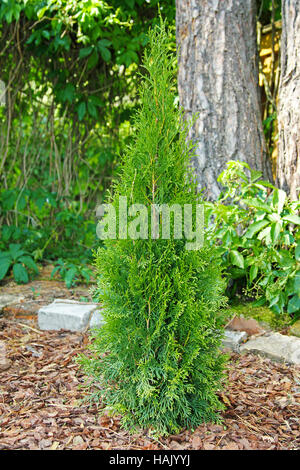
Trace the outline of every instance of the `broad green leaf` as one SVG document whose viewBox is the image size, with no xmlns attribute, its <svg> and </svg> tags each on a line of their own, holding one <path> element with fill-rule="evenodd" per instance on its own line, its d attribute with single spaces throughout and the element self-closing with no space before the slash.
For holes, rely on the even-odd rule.
<svg viewBox="0 0 300 470">
<path fill-rule="evenodd" d="M 274 223 L 271 226 L 270 236 L 273 243 L 274 243 L 278 240 L 280 232 L 281 232 L 281 224 L 278 222 Z"/>
<path fill-rule="evenodd" d="M 295 276 L 294 281 L 294 292 L 298 294 L 300 297 L 300 271 L 298 271 Z"/>
<path fill-rule="evenodd" d="M 9 251 L 11 256 L 13 260 L 15 260 L 20 256 L 24 255 L 25 253 L 25 251 L 21 249 L 21 245 L 19 244 L 10 244 L 9 247 Z"/>
<path fill-rule="evenodd" d="M 50 39 L 50 32 L 47 30 L 43 30 L 42 32 L 42 36 L 48 40 Z"/>
<path fill-rule="evenodd" d="M 84 58 L 91 54 L 92 50 L 93 52 L 93 47 L 91 46 L 88 47 L 80 49 L 79 54 L 79 58 Z"/>
<path fill-rule="evenodd" d="M 87 282 L 89 282 L 91 273 L 90 272 L 89 270 L 83 269 L 81 270 L 81 274 Z"/>
<path fill-rule="evenodd" d="M 59 270 L 61 266 L 59 265 L 60 266 L 56 266 L 52 271 L 50 277 L 50 279 L 52 279 L 57 271 L 59 271 Z"/>
<path fill-rule="evenodd" d="M 5 210 L 9 210 L 13 209 L 15 203 L 17 198 L 17 192 L 13 190 L 8 190 L 1 194 L 3 207 Z"/>
<path fill-rule="evenodd" d="M 265 212 L 270 213 L 272 212 L 272 210 L 269 204 L 263 202 L 253 198 L 246 198 L 248 199 L 243 199 L 243 202 L 249 206 Z"/>
<path fill-rule="evenodd" d="M 76 275 L 77 271 L 77 270 L 76 266 L 72 267 L 67 271 L 67 272 L 64 278 L 67 288 L 70 288 L 72 284 L 72 282 Z"/>
<path fill-rule="evenodd" d="M 286 250 L 281 250 L 279 254 L 280 254 L 280 266 L 285 268 L 287 267 L 294 266 L 295 262 L 295 261 L 290 252 Z"/>
<path fill-rule="evenodd" d="M 46 198 L 44 197 L 40 197 L 38 198 L 37 198 L 34 202 L 38 208 L 40 210 L 41 210 L 46 202 Z"/>
<path fill-rule="evenodd" d="M 2 228 L 2 240 L 4 241 L 8 241 L 12 234 L 15 228 L 14 226 L 10 226 L 4 225 Z"/>
<path fill-rule="evenodd" d="M 39 272 L 38 268 L 36 264 L 30 256 L 22 256 L 17 260 L 19 261 L 26 265 L 29 269 L 31 269 L 37 273 Z"/>
<path fill-rule="evenodd" d="M 4 261 L 2 260 L 8 259 L 12 260 L 12 256 L 11 256 L 10 252 L 6 251 L 7 252 L 0 252 L 0 263 Z"/>
<path fill-rule="evenodd" d="M 111 58 L 111 54 L 110 50 L 103 46 L 99 46 L 98 48 L 100 53 L 102 57 L 105 62 L 109 62 Z"/>
<path fill-rule="evenodd" d="M 271 243 L 271 236 L 270 238 L 271 227 L 269 226 L 267 227 L 266 227 L 257 235 L 257 239 L 261 240 L 265 239 L 265 242 L 267 245 Z"/>
<path fill-rule="evenodd" d="M 295 249 L 295 257 L 297 261 L 300 261 L 300 243 L 299 241 Z"/>
<path fill-rule="evenodd" d="M 86 112 L 86 104 L 85 102 L 81 102 L 78 106 L 77 110 L 78 112 L 78 117 L 80 121 L 82 120 Z"/>
<path fill-rule="evenodd" d="M 230 229 L 228 229 L 225 234 L 222 240 L 225 245 L 230 245 L 231 241 L 232 243 L 232 238 Z"/>
<path fill-rule="evenodd" d="M 266 298 L 264 297 L 262 297 L 254 301 L 252 305 L 254 306 L 252 307 L 257 307 L 265 305 L 266 301 Z"/>
<path fill-rule="evenodd" d="M 97 109 L 93 103 L 89 101 L 88 102 L 87 106 L 88 110 L 88 111 L 90 115 L 91 116 L 95 118 L 99 117 L 98 116 Z"/>
<path fill-rule="evenodd" d="M 6 275 L 10 267 L 11 263 L 10 259 L 6 258 L 6 259 L 4 258 L 0 260 L 0 280 L 2 280 Z"/>
<path fill-rule="evenodd" d="M 110 40 L 103 38 L 105 39 L 100 39 L 102 40 L 98 41 L 98 45 L 101 47 L 108 47 L 112 45 L 112 42 Z"/>
<path fill-rule="evenodd" d="M 271 183 L 267 181 L 262 180 L 258 182 L 260 183 L 258 185 L 257 182 L 254 186 L 260 187 L 258 186 L 262 185 L 263 187 L 267 187 L 273 189 L 274 189 L 274 187 Z"/>
<path fill-rule="evenodd" d="M 274 208 L 277 207 L 277 211 L 278 215 L 282 212 L 286 198 L 286 192 L 282 190 L 277 188 L 274 190 L 272 203 Z"/>
<path fill-rule="evenodd" d="M 88 60 L 87 69 L 89 70 L 95 67 L 98 62 L 99 56 L 98 57 L 98 53 L 95 48 L 89 59 Z"/>
<path fill-rule="evenodd" d="M 48 7 L 48 5 L 47 5 L 43 7 L 37 11 L 37 15 L 38 19 L 41 19 L 44 15 Z"/>
<path fill-rule="evenodd" d="M 272 222 L 281 222 L 281 220 L 280 216 L 276 213 L 272 212 L 274 213 L 272 213 L 268 215 L 268 219 Z"/>
<path fill-rule="evenodd" d="M 278 304 L 273 305 L 272 308 L 269 304 L 269 308 L 276 314 L 280 314 L 281 312 L 281 310 Z"/>
<path fill-rule="evenodd" d="M 64 89 L 62 92 L 62 97 L 63 101 L 67 101 L 71 104 L 74 98 L 75 93 L 75 89 L 74 85 L 73 85 L 69 83 Z"/>
<path fill-rule="evenodd" d="M 285 233 L 283 237 L 283 243 L 288 246 L 291 244 L 291 237 L 289 233 Z"/>
<path fill-rule="evenodd" d="M 29 280 L 27 271 L 22 264 L 18 263 L 13 266 L 13 272 L 15 280 L 18 284 L 21 283 L 27 283 L 28 281 Z"/>
<path fill-rule="evenodd" d="M 283 220 L 287 221 L 294 224 L 300 225 L 300 217 L 294 214 L 290 214 L 292 215 L 287 215 L 283 217 Z"/>
<path fill-rule="evenodd" d="M 238 267 L 236 267 L 232 266 L 231 268 L 230 266 L 230 276 L 233 280 L 240 279 L 245 277 L 245 270 Z"/>
<path fill-rule="evenodd" d="M 135 4 L 135 0 L 125 0 L 125 3 L 132 9 L 133 9 Z"/>
<path fill-rule="evenodd" d="M 300 297 L 296 294 L 290 299 L 288 305 L 287 310 L 289 314 L 292 313 L 294 313 L 300 311 Z"/>
<path fill-rule="evenodd" d="M 271 308 L 272 307 L 276 304 L 278 303 L 279 299 L 279 294 L 276 295 L 270 299 L 269 307 Z"/>
<path fill-rule="evenodd" d="M 251 224 L 248 229 L 245 235 L 247 239 L 248 238 L 252 238 L 254 234 L 255 234 L 258 232 L 267 225 L 269 224 L 269 221 L 267 220 L 262 220 Z"/>
<path fill-rule="evenodd" d="M 256 170 L 250 169 L 251 178 L 251 182 L 253 183 L 258 180 L 262 176 L 262 172 Z"/>
<path fill-rule="evenodd" d="M 251 283 L 257 276 L 258 272 L 258 266 L 256 265 L 252 265 L 250 269 L 250 279 Z"/>
<path fill-rule="evenodd" d="M 22 194 L 17 200 L 16 209 L 19 211 L 23 211 L 26 206 L 26 199 L 24 194 Z"/>
<path fill-rule="evenodd" d="M 244 269 L 244 259 L 242 254 L 235 250 L 232 250 L 230 253 L 230 257 L 232 264 L 242 269 Z"/>
<path fill-rule="evenodd" d="M 92 95 L 90 96 L 89 96 L 88 100 L 94 104 L 94 105 L 99 106 L 103 106 L 105 104 L 98 96 Z"/>
</svg>

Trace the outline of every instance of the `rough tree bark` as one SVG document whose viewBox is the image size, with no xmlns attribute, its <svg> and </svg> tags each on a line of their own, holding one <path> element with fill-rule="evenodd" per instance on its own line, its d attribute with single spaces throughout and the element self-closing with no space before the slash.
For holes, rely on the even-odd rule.
<svg viewBox="0 0 300 470">
<path fill-rule="evenodd" d="M 197 174 L 199 190 L 205 188 L 207 198 L 214 199 L 220 194 L 220 187 L 216 179 L 225 166 L 226 162 L 230 160 L 246 161 L 252 168 L 262 171 L 265 178 L 272 179 L 270 165 L 266 159 L 265 144 L 261 120 L 258 81 L 258 61 L 256 34 L 256 0 L 176 0 L 177 43 L 179 47 L 179 62 L 178 85 L 180 103 L 189 119 L 194 113 L 200 114 L 189 136 L 196 144 L 193 162 Z"/>
<path fill-rule="evenodd" d="M 292 199 L 297 199 L 297 188 L 300 188 L 300 5 L 299 0 L 283 0 L 282 5 L 282 27 L 281 50 L 281 76 L 279 89 L 278 122 L 279 137 L 278 146 L 277 173 L 277 185 L 289 193 Z"/>
</svg>

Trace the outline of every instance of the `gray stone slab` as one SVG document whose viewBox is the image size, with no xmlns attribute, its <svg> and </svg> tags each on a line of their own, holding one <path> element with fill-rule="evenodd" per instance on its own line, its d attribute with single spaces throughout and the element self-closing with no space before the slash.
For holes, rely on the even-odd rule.
<svg viewBox="0 0 300 470">
<path fill-rule="evenodd" d="M 1 295 L 0 296 L 0 314 L 2 310 L 6 306 L 17 303 L 24 299 L 24 296 L 16 294 L 3 294 Z"/>
<path fill-rule="evenodd" d="M 38 313 L 38 325 L 41 330 L 56 330 L 65 329 L 71 331 L 83 331 L 88 327 L 93 313 L 98 309 L 99 311 L 99 305 L 94 303 L 89 303 L 73 301 L 72 300 L 56 299 L 54 302 L 41 308 Z M 99 320 L 97 314 L 95 322 Z"/>
<path fill-rule="evenodd" d="M 103 311 L 99 309 L 93 312 L 90 321 L 89 326 L 91 329 L 94 328 L 100 328 L 105 323 L 101 312 Z"/>
<path fill-rule="evenodd" d="M 290 363 L 291 364 L 300 364 L 300 338 L 292 336 L 281 335 L 280 333 L 273 333 L 254 338 L 251 339 L 240 347 L 240 353 L 252 353 L 261 355 L 277 361 Z"/>
<path fill-rule="evenodd" d="M 225 329 L 225 334 L 222 342 L 223 348 L 232 350 L 236 352 L 239 352 L 240 344 L 247 339 L 248 336 L 246 332 L 242 331 L 234 331 L 229 329 Z"/>
</svg>

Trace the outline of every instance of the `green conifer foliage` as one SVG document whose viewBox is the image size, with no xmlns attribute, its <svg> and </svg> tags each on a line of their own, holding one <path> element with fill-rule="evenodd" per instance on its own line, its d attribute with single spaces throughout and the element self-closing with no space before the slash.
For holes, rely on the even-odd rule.
<svg viewBox="0 0 300 470">
<path fill-rule="evenodd" d="M 194 427 L 205 421 L 217 421 L 222 407 L 216 393 L 222 387 L 224 364 L 224 357 L 219 351 L 222 336 L 221 319 L 219 311 L 224 302 L 224 286 L 218 261 L 213 248 L 207 246 L 195 251 L 185 250 L 186 239 L 122 239 L 118 236 L 116 240 L 106 240 L 104 248 L 97 250 L 96 264 L 99 275 L 99 300 L 103 302 L 105 323 L 103 327 L 95 331 L 92 346 L 93 356 L 80 358 L 93 389 L 93 383 L 97 383 L 97 391 L 90 395 L 91 399 L 100 402 L 114 414 L 122 414 L 122 424 L 128 428 L 147 428 L 160 435 L 178 431 L 183 427 Z M 174 80 L 172 62 L 174 58 L 167 50 L 167 36 L 164 25 L 150 33 L 149 49 L 144 58 L 145 72 L 141 89 L 141 107 L 135 118 L 136 136 L 124 159 L 122 172 L 110 200 L 119 214 L 119 196 L 127 196 L 128 203 L 157 204 L 195 204 L 197 197 L 189 165 L 191 148 L 186 144 L 187 127 L 183 122 L 181 113 L 174 104 L 174 95 L 171 90 Z"/>
</svg>

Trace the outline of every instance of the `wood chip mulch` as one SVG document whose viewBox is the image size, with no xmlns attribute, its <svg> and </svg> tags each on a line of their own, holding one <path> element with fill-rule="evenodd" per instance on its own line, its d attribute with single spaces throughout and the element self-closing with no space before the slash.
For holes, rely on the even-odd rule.
<svg viewBox="0 0 300 470">
<path fill-rule="evenodd" d="M 84 351 L 89 340 L 87 334 L 76 334 L 65 332 L 39 332 L 35 323 L 27 324 L 3 318 L 0 321 L 0 341 L 6 352 L 6 360 L 10 361 L 10 367 L 0 372 L 0 449 L 75 449 L 116 449 L 147 450 L 170 449 L 178 450 L 199 449 L 209 450 L 214 449 L 242 450 L 259 449 L 300 449 L 300 368 L 271 362 L 270 360 L 251 355 L 239 356 L 233 353 L 229 366 L 229 383 L 220 396 L 226 406 L 222 425 L 203 424 L 193 431 L 184 430 L 180 434 L 157 440 L 149 437 L 146 432 L 132 435 L 120 428 L 120 420 L 111 418 L 105 415 L 100 418 L 96 407 L 83 406 L 81 402 L 84 393 L 78 387 L 83 381 L 82 374 L 74 360 L 77 354 Z"/>
</svg>

